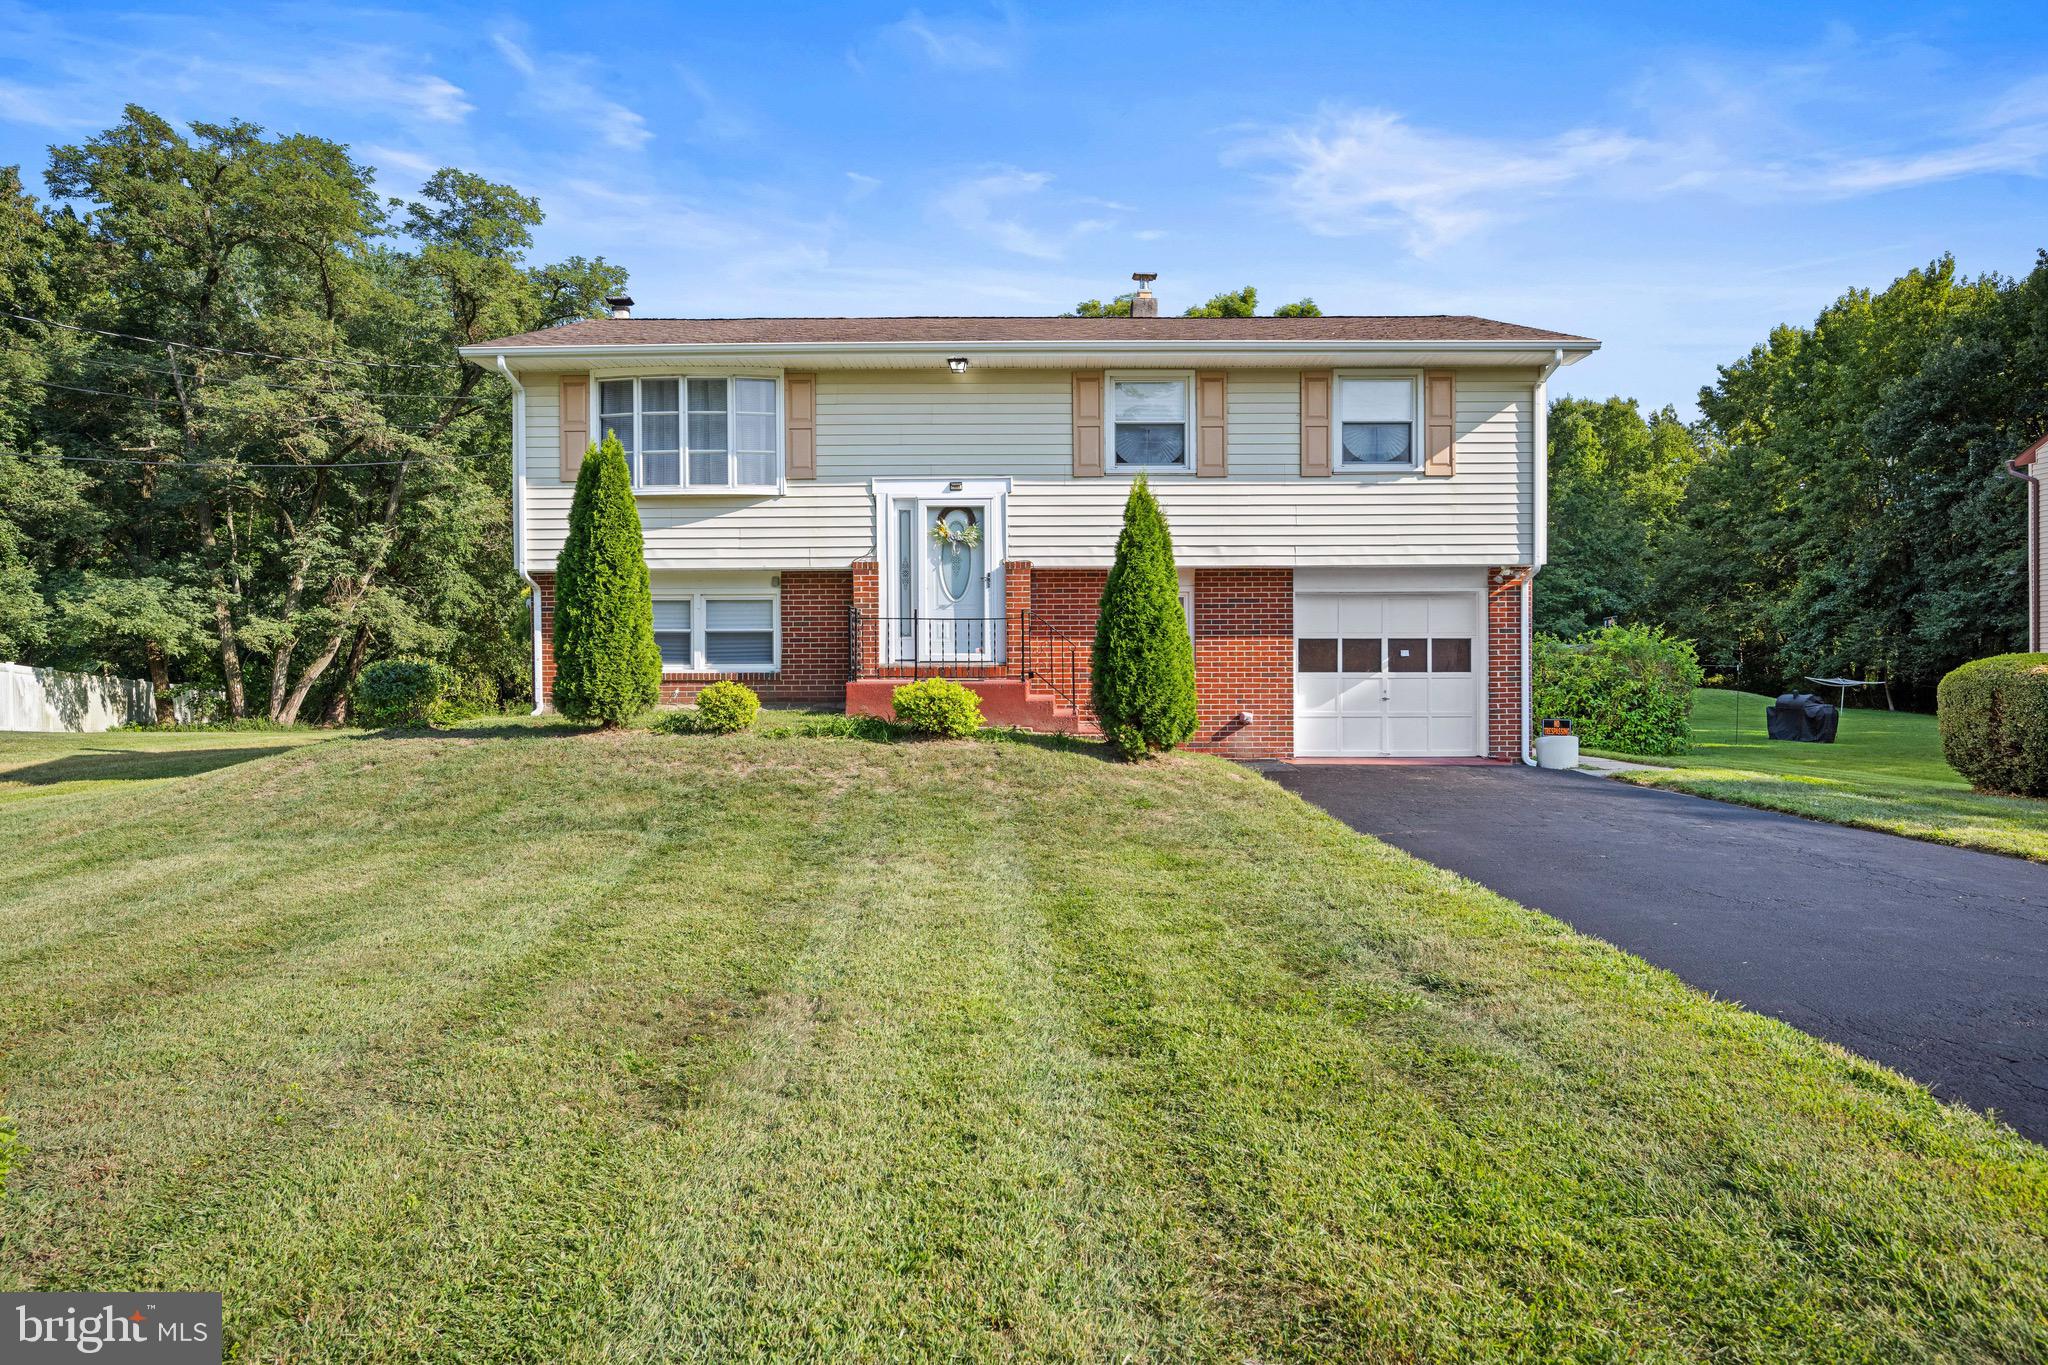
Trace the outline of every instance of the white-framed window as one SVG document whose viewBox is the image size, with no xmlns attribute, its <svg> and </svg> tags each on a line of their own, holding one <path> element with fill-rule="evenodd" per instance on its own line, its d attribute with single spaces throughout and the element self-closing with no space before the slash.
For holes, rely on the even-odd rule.
<svg viewBox="0 0 2048 1365">
<path fill-rule="evenodd" d="M 599 436 L 615 434 L 627 454 L 633 487 L 639 491 L 676 491 L 759 490 L 777 487 L 781 474 L 779 382 L 772 378 L 749 376 L 646 376 L 601 378 L 595 384 Z"/>
<path fill-rule="evenodd" d="M 1414 469 L 1419 466 L 1421 454 L 1421 375 L 1410 372 L 1339 375 L 1338 409 L 1341 433 L 1338 469 L 1358 471 Z"/>
<path fill-rule="evenodd" d="M 659 592 L 653 602 L 655 635 L 665 673 L 737 673 L 772 672 L 779 670 L 779 599 L 774 593 L 714 590 L 696 593 Z"/>
<path fill-rule="evenodd" d="M 1111 469 L 1134 472 L 1191 470 L 1194 440 L 1192 416 L 1192 374 L 1182 373 L 1155 373 L 1131 372 L 1108 374 L 1111 433 Z"/>
</svg>

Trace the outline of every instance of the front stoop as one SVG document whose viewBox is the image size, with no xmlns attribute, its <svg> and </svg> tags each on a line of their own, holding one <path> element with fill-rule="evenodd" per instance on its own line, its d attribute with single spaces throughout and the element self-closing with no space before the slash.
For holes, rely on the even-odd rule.
<svg viewBox="0 0 2048 1365">
<path fill-rule="evenodd" d="M 979 696 L 984 720 L 990 724 L 1050 733 L 1093 734 L 1098 731 L 1055 694 L 1033 689 L 1015 678 L 963 677 L 951 679 Z M 895 689 L 913 679 L 897 677 L 870 677 L 846 683 L 845 708 L 848 715 L 866 715 L 894 719 L 892 699 Z"/>
</svg>

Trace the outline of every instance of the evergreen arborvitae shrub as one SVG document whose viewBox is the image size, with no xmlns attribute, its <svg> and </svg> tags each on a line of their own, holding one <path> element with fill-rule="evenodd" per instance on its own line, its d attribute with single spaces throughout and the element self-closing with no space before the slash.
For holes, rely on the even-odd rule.
<svg viewBox="0 0 2048 1365">
<path fill-rule="evenodd" d="M 570 515 L 568 537 L 558 561 L 553 633 L 556 671 L 551 697 L 557 710 L 572 720 L 598 720 L 608 727 L 620 726 L 656 702 L 662 663 L 653 633 L 650 584 L 643 549 L 642 535 L 625 456 L 615 436 L 607 435 L 602 445 L 592 447 L 581 465 Z"/>
<path fill-rule="evenodd" d="M 1101 600 L 1092 654 L 1092 700 L 1098 721 L 1106 737 L 1129 759 L 1176 747 L 1192 736 L 1198 723 L 1193 649 L 1181 605 L 1169 527 L 1143 476 L 1138 477 L 1129 494 L 1114 561 Z"/>
<path fill-rule="evenodd" d="M 1979 790 L 2037 797 L 2048 796 L 2048 653 L 2022 653 L 1988 657 L 1965 664 L 1947 674 L 1937 688 L 1938 729 L 1946 761 Z"/>
</svg>

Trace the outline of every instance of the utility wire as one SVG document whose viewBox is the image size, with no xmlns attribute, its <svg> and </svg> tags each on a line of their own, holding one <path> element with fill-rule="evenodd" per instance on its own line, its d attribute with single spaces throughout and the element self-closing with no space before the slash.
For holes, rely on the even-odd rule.
<svg viewBox="0 0 2048 1365">
<path fill-rule="evenodd" d="M 230 457 L 204 457 L 194 460 L 178 458 L 164 459 L 147 459 L 132 457 L 83 455 L 55 452 L 0 451 L 0 457 L 52 461 L 126 465 L 156 468 L 193 468 L 209 465 L 229 465 L 241 468 L 311 471 L 326 469 L 389 467 L 451 460 L 457 457 L 445 452 L 402 459 L 320 462 L 266 462 L 241 460 Z M 488 452 L 494 459 L 500 452 Z"/>
<path fill-rule="evenodd" d="M 332 357 L 296 356 L 252 350 L 244 350 L 150 337 L 52 321 L 18 313 L 0 311 L 0 317 L 78 333 L 86 333 L 162 347 L 265 360 L 330 365 L 359 365 L 367 367 L 442 371 L 444 365 L 419 362 L 392 362 Z"/>
<path fill-rule="evenodd" d="M 439 394 L 326 388 L 313 383 L 264 377 L 262 382 L 274 388 L 305 391 L 318 394 L 394 399 L 416 398 L 443 401 L 470 401 L 478 395 Z M 168 376 L 177 376 L 181 373 L 170 366 L 154 364 L 140 358 L 109 357 L 58 357 L 55 362 L 59 368 L 73 365 L 103 368 L 125 367 Z M 183 379 L 205 386 L 218 387 L 236 381 L 219 377 L 182 374 Z"/>
</svg>

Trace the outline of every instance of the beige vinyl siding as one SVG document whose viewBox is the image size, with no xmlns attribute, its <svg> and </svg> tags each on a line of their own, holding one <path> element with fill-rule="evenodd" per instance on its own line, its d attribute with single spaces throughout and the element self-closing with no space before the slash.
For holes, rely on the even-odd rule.
<svg viewBox="0 0 2048 1365">
<path fill-rule="evenodd" d="M 1121 475 L 1073 479 L 1070 371 L 983 370 L 962 376 L 879 371 L 819 372 L 817 387 L 817 480 L 790 483 L 782 497 L 650 496 L 639 500 L 649 564 L 659 569 L 840 568 L 873 552 L 872 478 L 1011 478 L 1008 556 L 1054 566 L 1107 565 L 1112 557 L 1129 480 Z M 1299 379 L 1297 371 L 1232 370 L 1227 414 L 1229 477 L 1216 479 L 1166 473 L 1152 480 L 1173 527 L 1177 556 L 1183 566 L 1504 564 L 1527 562 L 1532 553 L 1531 370 L 1462 369 L 1457 384 L 1457 473 L 1444 479 L 1412 472 L 1305 479 L 1299 473 Z M 572 492 L 556 471 L 558 389 L 553 375 L 535 374 L 526 381 L 530 568 L 550 569 L 563 543 Z"/>
<path fill-rule="evenodd" d="M 1071 378 L 1066 371 L 970 370 L 965 375 L 875 372 L 823 372 L 819 374 L 817 424 L 818 478 L 1062 476 L 1071 474 Z"/>
</svg>

